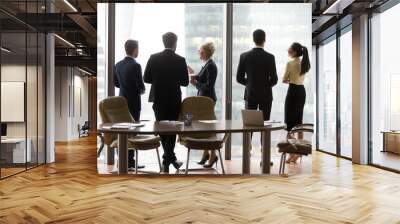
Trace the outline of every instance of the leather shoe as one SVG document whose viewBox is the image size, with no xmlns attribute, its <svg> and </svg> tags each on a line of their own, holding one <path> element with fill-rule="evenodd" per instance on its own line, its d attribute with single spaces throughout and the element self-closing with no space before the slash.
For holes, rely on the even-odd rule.
<svg viewBox="0 0 400 224">
<path fill-rule="evenodd" d="M 163 173 L 167 173 L 168 175 L 169 171 L 169 164 L 167 165 L 163 164 L 162 167 L 162 171 Z"/>
<path fill-rule="evenodd" d="M 271 160 L 270 165 L 271 166 L 273 166 L 273 162 Z M 260 161 L 260 167 L 262 167 L 262 161 Z"/>
<path fill-rule="evenodd" d="M 173 163 L 172 161 L 172 166 L 173 164 L 174 168 L 178 170 L 183 164 L 183 162 L 179 161 L 174 161 Z"/>
</svg>

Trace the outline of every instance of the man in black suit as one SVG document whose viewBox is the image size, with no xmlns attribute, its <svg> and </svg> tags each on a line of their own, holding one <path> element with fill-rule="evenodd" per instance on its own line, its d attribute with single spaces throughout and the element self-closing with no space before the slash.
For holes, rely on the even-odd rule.
<svg viewBox="0 0 400 224">
<path fill-rule="evenodd" d="M 141 94 L 145 93 L 145 88 L 142 76 L 142 70 L 140 64 L 137 63 L 135 59 L 138 55 L 138 41 L 134 40 L 127 40 L 125 44 L 126 57 L 115 65 L 114 83 L 116 87 L 120 88 L 119 96 L 125 97 L 127 99 L 129 110 L 131 114 L 135 121 L 140 121 L 141 99 Z M 128 167 L 132 169 L 135 165 L 134 156 L 134 151 L 129 149 L 128 156 Z M 143 168 L 145 166 L 139 166 L 139 168 Z"/>
<path fill-rule="evenodd" d="M 246 86 L 244 97 L 246 104 L 246 109 L 251 109 L 255 110 L 259 109 L 263 111 L 264 120 L 269 120 L 270 118 L 271 109 L 273 98 L 272 87 L 277 84 L 278 79 L 276 70 L 275 57 L 264 50 L 265 38 L 265 31 L 258 29 L 253 32 L 253 40 L 256 46 L 256 47 L 242 54 L 241 54 L 237 72 L 237 76 L 236 78 L 239 83 Z"/>
<path fill-rule="evenodd" d="M 165 48 L 165 50 L 159 53 L 153 54 L 148 60 L 144 74 L 144 81 L 147 83 L 152 84 L 149 98 L 149 102 L 153 102 L 153 108 L 155 115 L 157 121 L 164 120 L 177 120 L 178 118 L 181 106 L 181 86 L 188 86 L 189 80 L 187 66 L 185 59 L 175 53 L 177 42 L 177 37 L 172 31 L 164 34 L 162 38 Z M 177 161 L 174 150 L 176 139 L 176 135 L 160 135 L 164 151 L 163 160 L 163 172 L 169 172 L 169 165 L 172 164 L 177 170 L 182 164 L 182 162 Z"/>
</svg>

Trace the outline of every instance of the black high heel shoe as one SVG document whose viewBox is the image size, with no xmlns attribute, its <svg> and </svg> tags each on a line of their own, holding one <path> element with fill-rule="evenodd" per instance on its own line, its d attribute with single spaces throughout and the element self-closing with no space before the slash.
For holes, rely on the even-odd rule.
<svg viewBox="0 0 400 224">
<path fill-rule="evenodd" d="M 210 154 L 205 154 L 205 156 L 204 154 L 202 158 L 198 163 L 199 165 L 203 165 L 207 162 L 206 161 L 210 159 Z"/>
<path fill-rule="evenodd" d="M 173 165 L 175 169 L 179 170 L 179 169 L 183 164 L 183 162 L 179 161 L 176 161 L 172 162 L 172 164 Z"/>
<path fill-rule="evenodd" d="M 216 162 L 218 161 L 218 157 L 214 157 L 214 159 L 212 160 L 210 159 L 208 164 L 202 166 L 205 168 L 209 168 L 213 167 Z"/>
</svg>

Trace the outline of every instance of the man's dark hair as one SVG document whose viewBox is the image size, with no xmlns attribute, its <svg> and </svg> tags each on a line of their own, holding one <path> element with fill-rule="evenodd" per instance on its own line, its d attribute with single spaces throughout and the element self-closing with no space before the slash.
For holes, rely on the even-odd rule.
<svg viewBox="0 0 400 224">
<path fill-rule="evenodd" d="M 125 43 L 125 51 L 127 55 L 132 55 L 134 51 L 138 48 L 138 41 L 129 39 Z"/>
<path fill-rule="evenodd" d="M 176 45 L 177 41 L 177 35 L 175 33 L 171 32 L 169 32 L 165 33 L 162 37 L 163 43 L 165 48 L 172 48 Z"/>
<path fill-rule="evenodd" d="M 260 29 L 258 29 L 253 32 L 253 41 L 254 41 L 256 45 L 262 45 L 265 41 L 266 35 L 264 31 Z"/>
</svg>

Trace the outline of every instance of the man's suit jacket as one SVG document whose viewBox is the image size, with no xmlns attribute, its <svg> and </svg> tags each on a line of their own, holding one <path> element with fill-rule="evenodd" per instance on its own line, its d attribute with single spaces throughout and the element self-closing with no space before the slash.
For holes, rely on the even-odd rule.
<svg viewBox="0 0 400 224">
<path fill-rule="evenodd" d="M 253 49 L 242 54 L 241 54 L 236 78 L 239 83 L 246 86 L 244 97 L 245 100 L 251 99 L 256 100 L 273 100 L 272 87 L 277 84 L 278 79 L 276 70 L 275 57 L 261 48 L 253 48 Z"/>
<path fill-rule="evenodd" d="M 142 70 L 140 65 L 133 58 L 129 57 L 125 57 L 124 59 L 119 62 L 115 65 L 115 73 L 114 82 L 116 87 L 120 88 L 119 95 L 124 97 L 127 99 L 129 108 L 131 112 L 134 111 L 140 111 L 141 107 L 141 99 L 140 95 L 145 92 L 145 88 L 142 76 Z"/>
<path fill-rule="evenodd" d="M 215 89 L 215 84 L 217 76 L 218 71 L 217 67 L 215 63 L 211 58 L 203 67 L 195 78 L 198 82 L 195 87 L 198 89 L 198 96 L 204 96 L 209 97 L 215 101 L 217 100 Z"/>
<path fill-rule="evenodd" d="M 159 104 L 163 103 L 172 104 L 180 104 L 182 100 L 181 97 L 181 86 L 187 86 L 189 83 L 189 81 L 186 62 L 184 58 L 178 55 L 173 51 L 169 49 L 165 49 L 164 51 L 151 55 L 147 63 L 144 74 L 144 81 L 147 83 L 152 84 L 149 98 L 149 102 L 154 102 L 154 104 Z"/>
</svg>

